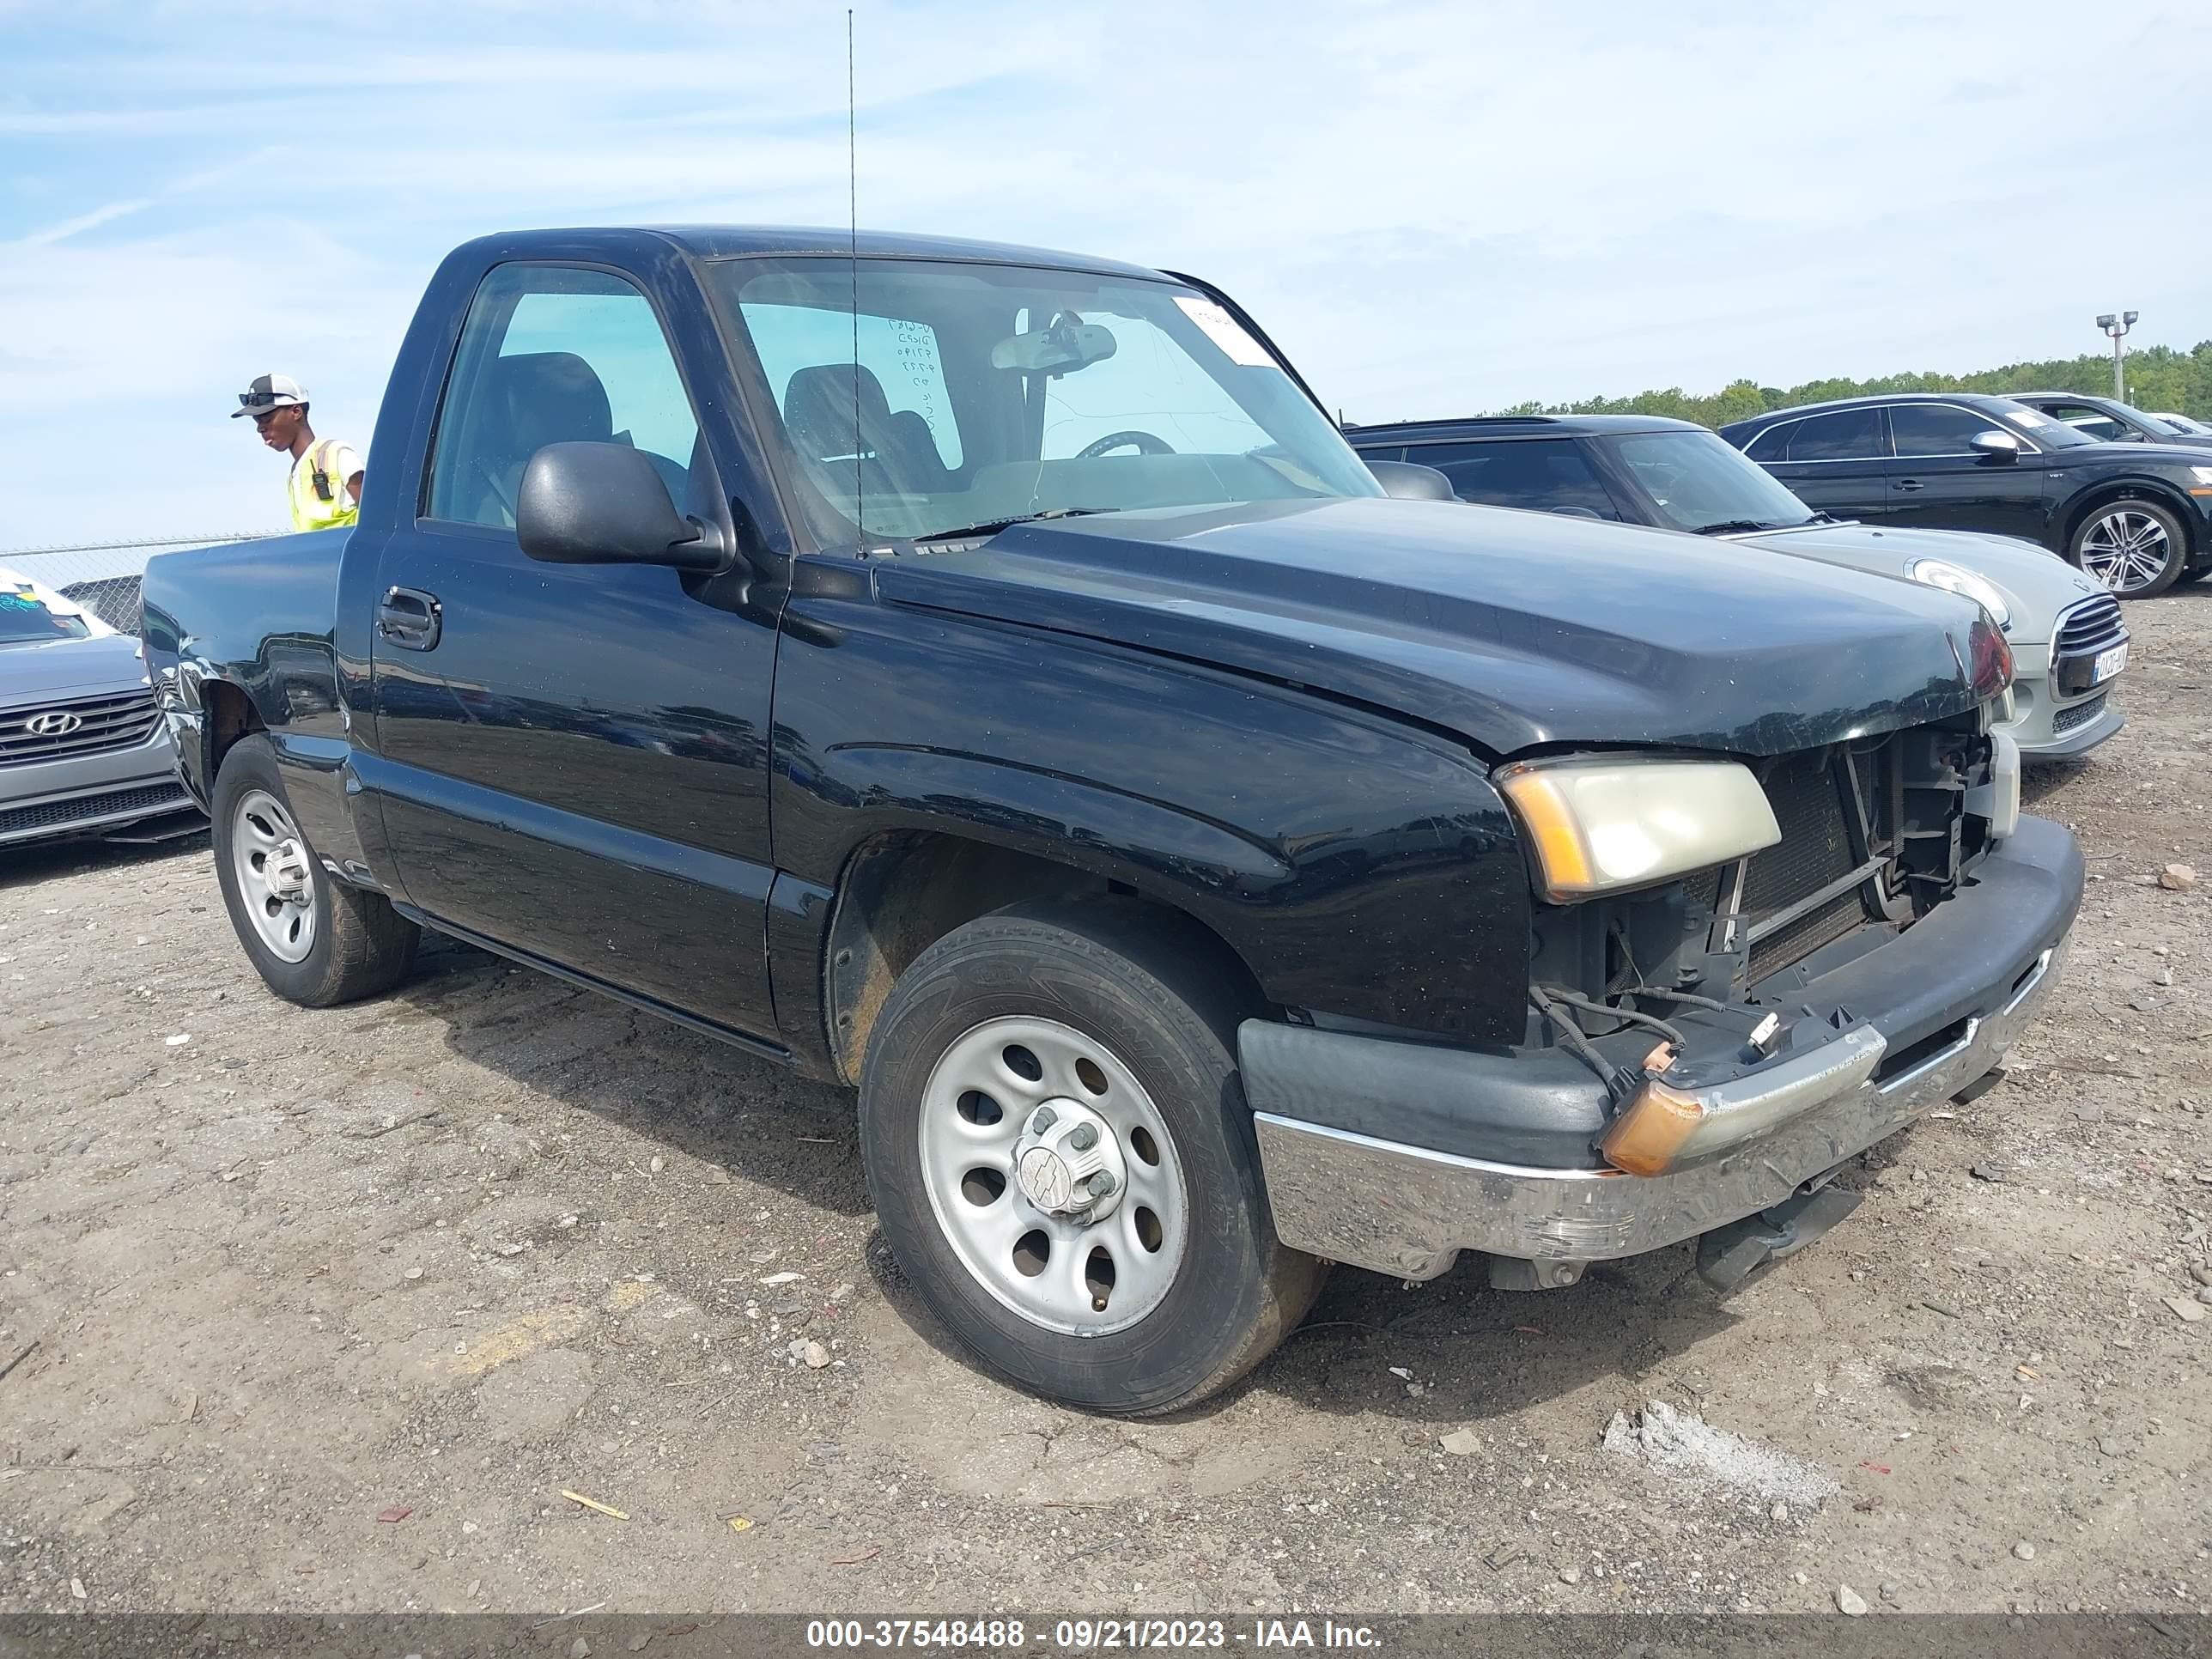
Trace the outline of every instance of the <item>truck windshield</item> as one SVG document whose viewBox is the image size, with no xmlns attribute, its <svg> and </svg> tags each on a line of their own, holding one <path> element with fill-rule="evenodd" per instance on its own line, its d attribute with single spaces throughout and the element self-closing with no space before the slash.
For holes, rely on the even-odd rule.
<svg viewBox="0 0 2212 1659">
<path fill-rule="evenodd" d="M 1176 283 L 1047 268 L 862 258 L 807 258 L 728 260 L 714 267 L 720 296 L 741 325 L 774 396 L 786 454 L 811 490 L 825 539 L 872 536 L 916 539 L 1069 513 L 1378 495 L 1381 489 L 1330 423 L 1259 341 L 1210 298 Z"/>
<path fill-rule="evenodd" d="M 1814 516 L 1802 501 L 1759 465 L 1713 434 L 1703 431 L 1666 431 L 1627 434 L 1600 440 L 1647 495 L 1663 524 L 1699 533 L 1725 533 L 1792 526 L 1809 523 Z"/>
<path fill-rule="evenodd" d="M 93 629 L 73 609 L 49 602 L 46 594 L 33 584 L 0 574 L 0 647 L 45 641 L 88 637 Z"/>
</svg>

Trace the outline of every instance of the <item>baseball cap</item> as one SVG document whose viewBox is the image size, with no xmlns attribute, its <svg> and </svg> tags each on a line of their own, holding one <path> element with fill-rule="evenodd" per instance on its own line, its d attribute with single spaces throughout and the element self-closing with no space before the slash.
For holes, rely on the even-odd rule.
<svg viewBox="0 0 2212 1659">
<path fill-rule="evenodd" d="M 264 374 L 254 379 L 246 391 L 238 394 L 240 407 L 230 412 L 232 419 L 245 416 L 258 416 L 276 408 L 304 404 L 307 400 L 306 390 L 289 376 L 275 374 Z"/>
</svg>

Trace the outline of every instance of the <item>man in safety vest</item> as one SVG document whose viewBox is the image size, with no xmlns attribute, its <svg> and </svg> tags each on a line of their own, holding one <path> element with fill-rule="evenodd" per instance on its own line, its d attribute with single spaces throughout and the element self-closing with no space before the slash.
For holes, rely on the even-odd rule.
<svg viewBox="0 0 2212 1659">
<path fill-rule="evenodd" d="M 309 406 L 305 389 L 289 376 L 270 374 L 257 377 L 239 398 L 240 406 L 231 416 L 251 416 L 262 441 L 272 449 L 288 452 L 294 460 L 287 487 L 291 523 L 295 531 L 319 530 L 356 523 L 363 479 L 363 462 L 354 447 L 337 439 L 318 439 L 307 421 Z"/>
</svg>

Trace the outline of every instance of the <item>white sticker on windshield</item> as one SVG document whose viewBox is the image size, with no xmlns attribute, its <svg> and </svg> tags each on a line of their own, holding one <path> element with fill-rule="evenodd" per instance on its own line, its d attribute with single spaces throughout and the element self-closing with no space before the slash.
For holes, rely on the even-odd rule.
<svg viewBox="0 0 2212 1659">
<path fill-rule="evenodd" d="M 1275 367 L 1273 357 L 1221 305 L 1200 296 L 1179 295 L 1175 296 L 1176 303 L 1234 363 L 1243 366 Z"/>
<path fill-rule="evenodd" d="M 2007 411 L 2010 417 L 2019 424 L 2026 426 L 2033 426 L 2047 422 L 2046 417 L 2038 412 L 2024 408 Z"/>
</svg>

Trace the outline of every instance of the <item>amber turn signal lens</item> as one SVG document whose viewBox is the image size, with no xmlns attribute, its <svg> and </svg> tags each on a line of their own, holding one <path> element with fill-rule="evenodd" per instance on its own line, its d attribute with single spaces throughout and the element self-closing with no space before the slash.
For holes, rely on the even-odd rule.
<svg viewBox="0 0 2212 1659">
<path fill-rule="evenodd" d="M 1505 792 L 1520 814 L 1532 842 L 1548 887 L 1557 892 L 1578 893 L 1597 887 L 1580 827 L 1562 788 L 1562 779 L 1533 769 L 1512 774 L 1504 780 Z"/>
<path fill-rule="evenodd" d="M 1628 1174 L 1644 1176 L 1660 1175 L 1670 1166 L 1704 1119 L 1704 1109 L 1698 1100 L 1655 1079 L 1648 1080 L 1607 1130 L 1598 1148 L 1608 1164 Z"/>
</svg>

